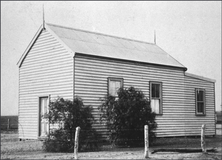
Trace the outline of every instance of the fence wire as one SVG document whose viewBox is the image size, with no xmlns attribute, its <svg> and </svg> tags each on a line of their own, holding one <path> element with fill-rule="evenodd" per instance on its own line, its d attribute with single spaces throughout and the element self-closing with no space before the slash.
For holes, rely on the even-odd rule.
<svg viewBox="0 0 222 160">
<path fill-rule="evenodd" d="M 89 130 L 80 130 L 80 139 L 79 144 L 82 148 L 80 149 L 83 151 L 115 151 L 130 148 L 139 148 L 144 149 L 144 129 L 142 128 L 138 130 L 142 133 L 142 136 L 137 137 L 133 133 L 134 138 L 121 137 L 115 140 L 112 140 L 110 134 L 110 133 L 103 135 L 96 136 L 98 137 L 87 136 L 83 139 L 81 139 L 81 135 L 83 135 L 92 132 Z M 201 149 L 201 130 L 200 133 L 195 135 L 176 136 L 164 137 L 163 138 L 159 137 L 152 139 L 149 138 L 149 146 L 151 150 L 160 149 L 185 149 L 183 150 L 190 149 Z M 218 136 L 211 136 L 205 135 L 205 140 L 206 148 L 209 149 L 215 148 L 219 147 L 217 141 L 218 143 Z M 121 132 L 125 132 L 132 133 L 136 131 L 132 129 L 125 129 L 120 131 Z M 222 138 L 221 136 L 219 136 L 220 141 L 221 143 Z"/>
<path fill-rule="evenodd" d="M 107 132 L 107 134 L 95 133 L 95 131 L 96 130 L 80 130 L 80 136 L 79 145 L 82 151 L 115 151 L 120 149 L 136 147 L 143 147 L 144 145 L 144 132 L 143 128 L 139 129 L 122 129 L 117 132 Z M 137 135 L 133 133 L 138 133 L 141 135 Z M 93 133 L 94 133 L 96 134 L 90 134 Z M 119 134 L 119 136 L 116 135 Z"/>
<path fill-rule="evenodd" d="M 79 139 L 79 152 L 108 151 L 130 150 L 133 148 L 138 148 L 144 150 L 145 145 L 144 144 L 144 128 L 140 129 L 123 129 L 118 131 L 123 133 L 124 131 L 125 135 L 129 134 L 130 136 L 123 136 L 116 139 L 110 136 L 112 131 L 106 131 L 106 135 L 104 130 L 99 132 L 94 129 L 85 130 L 80 128 Z M 149 139 L 149 146 L 152 151 L 156 149 L 191 149 L 193 148 L 197 149 L 201 149 L 201 130 L 195 135 L 189 137 L 187 129 L 182 132 L 187 133 L 183 136 L 165 137 L 158 137 L 154 139 Z M 73 135 L 72 139 L 66 138 L 64 138 L 65 135 L 61 135 L 64 136 L 60 138 L 54 142 L 54 148 L 58 148 L 63 146 L 63 145 L 68 143 L 67 147 L 68 148 L 64 147 L 64 151 L 72 152 L 74 148 L 74 141 L 75 137 Z M 222 136 L 220 135 L 213 136 L 205 135 L 205 141 L 207 149 L 217 148 L 221 147 Z M 139 136 L 137 136 L 136 133 L 142 134 Z"/>
<path fill-rule="evenodd" d="M 13 130 L 18 129 L 18 120 L 17 119 L 12 117 L 8 118 L 3 117 L 2 119 L 1 117 L 1 130 Z"/>
</svg>

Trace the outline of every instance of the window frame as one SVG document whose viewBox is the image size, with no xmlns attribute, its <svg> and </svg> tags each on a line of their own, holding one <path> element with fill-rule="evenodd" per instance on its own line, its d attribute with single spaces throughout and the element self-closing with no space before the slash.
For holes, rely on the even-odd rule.
<svg viewBox="0 0 222 160">
<path fill-rule="evenodd" d="M 118 97 L 116 96 L 110 95 L 110 81 L 120 81 L 120 88 L 123 88 L 124 84 L 124 79 L 123 78 L 109 77 L 107 79 L 107 88 L 108 86 L 107 91 L 108 91 L 107 94 L 109 96 Z"/>
<path fill-rule="evenodd" d="M 205 89 L 201 88 L 195 88 L 195 112 L 196 116 L 206 116 L 206 93 Z M 197 92 L 199 91 L 203 91 L 203 101 L 197 101 Z M 204 112 L 198 112 L 198 104 L 197 106 L 198 102 L 203 102 L 204 103 L 203 108 L 204 106 L 203 111 Z"/>
<path fill-rule="evenodd" d="M 150 104 L 150 105 L 152 109 L 151 102 L 152 98 L 153 100 L 152 95 L 152 84 L 159 84 L 160 85 L 160 89 L 159 94 L 160 92 L 160 98 L 158 98 L 160 100 L 159 109 L 159 113 L 156 113 L 156 115 L 163 115 L 163 87 L 162 82 L 156 81 L 150 81 L 149 84 L 149 90 Z M 153 98 L 156 99 L 157 99 L 157 98 Z"/>
</svg>

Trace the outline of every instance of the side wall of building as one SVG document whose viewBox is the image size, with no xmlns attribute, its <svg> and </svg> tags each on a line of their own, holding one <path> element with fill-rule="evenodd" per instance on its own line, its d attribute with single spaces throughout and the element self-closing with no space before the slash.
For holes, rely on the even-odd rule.
<svg viewBox="0 0 222 160">
<path fill-rule="evenodd" d="M 75 94 L 83 98 L 85 104 L 93 106 L 94 110 L 93 114 L 98 120 L 99 116 L 98 106 L 101 104 L 101 99 L 107 94 L 108 88 L 107 77 L 120 78 L 124 78 L 124 87 L 128 87 L 133 86 L 143 91 L 147 98 L 149 99 L 149 82 L 152 81 L 162 82 L 163 110 L 163 115 L 157 115 L 156 119 L 158 126 L 156 132 L 158 137 L 177 136 L 189 136 L 200 135 L 201 124 L 207 124 L 206 135 L 215 135 L 215 121 L 214 113 L 215 109 L 214 94 L 214 83 L 186 76 L 184 70 L 154 65 L 142 64 L 118 60 L 103 58 L 89 56 L 81 54 L 77 54 L 75 57 Z M 202 88 L 206 90 L 206 116 L 196 116 L 195 107 L 195 88 Z M 94 126 L 105 135 L 106 131 L 105 127 L 98 122 Z"/>
<path fill-rule="evenodd" d="M 177 69 L 173 68 L 154 65 L 142 64 L 137 63 L 111 59 L 88 56 L 81 54 L 76 54 L 75 59 L 75 87 L 74 85 L 75 95 L 79 96 L 83 99 L 85 104 L 93 106 L 94 110 L 94 115 L 98 120 L 99 116 L 98 107 L 101 103 L 100 99 L 107 95 L 108 88 L 107 79 L 109 77 L 120 78 L 124 78 L 124 87 L 128 87 L 133 86 L 143 91 L 145 95 L 149 98 L 149 82 L 152 81 L 162 82 L 163 106 L 163 115 L 158 115 L 156 118 L 158 125 L 156 132 L 158 137 L 173 136 L 184 136 L 186 127 L 187 115 L 191 114 L 195 114 L 192 109 L 184 109 L 184 71 L 181 69 Z M 98 123 L 94 126 L 105 134 L 106 131 L 104 126 Z M 192 127 L 188 129 L 192 131 Z"/>
<path fill-rule="evenodd" d="M 201 126 L 202 124 L 206 124 L 206 135 L 215 135 L 215 89 L 214 82 L 212 82 L 200 79 L 185 75 L 185 110 L 186 110 L 193 114 L 191 114 L 187 115 L 187 120 L 185 121 L 186 127 L 186 133 L 190 135 L 200 135 Z M 195 99 L 195 89 L 197 88 L 206 90 L 205 91 L 206 115 L 202 116 L 203 115 L 196 115 L 195 112 L 196 112 L 195 107 L 196 104 Z M 192 131 L 190 130 L 192 127 Z"/>
<path fill-rule="evenodd" d="M 19 70 L 19 138 L 24 139 L 37 139 L 39 130 L 39 97 L 51 95 L 51 100 L 55 99 L 58 96 L 69 99 L 73 99 L 73 59 L 68 52 L 47 30 L 43 30 L 37 39 L 29 52 L 25 58 Z"/>
</svg>

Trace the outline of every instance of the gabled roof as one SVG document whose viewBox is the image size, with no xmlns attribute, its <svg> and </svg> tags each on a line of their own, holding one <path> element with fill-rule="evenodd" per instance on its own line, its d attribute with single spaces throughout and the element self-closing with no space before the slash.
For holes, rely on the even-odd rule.
<svg viewBox="0 0 222 160">
<path fill-rule="evenodd" d="M 134 40 L 107 35 L 83 30 L 71 28 L 66 27 L 47 23 L 44 27 L 52 32 L 53 32 L 56 37 L 67 47 L 74 53 L 79 53 L 105 57 L 110 58 L 120 59 L 146 63 L 156 64 L 160 65 L 178 67 L 187 70 L 187 68 L 185 67 L 171 56 L 155 44 Z M 17 63 L 22 63 L 23 59 L 21 61 Z M 24 53 L 25 55 L 28 53 Z"/>
<path fill-rule="evenodd" d="M 43 28 L 43 25 L 41 25 L 38 30 L 34 36 L 26 49 L 22 55 L 17 63 L 18 66 L 20 67 L 23 61 L 31 48 L 40 34 Z"/>
</svg>

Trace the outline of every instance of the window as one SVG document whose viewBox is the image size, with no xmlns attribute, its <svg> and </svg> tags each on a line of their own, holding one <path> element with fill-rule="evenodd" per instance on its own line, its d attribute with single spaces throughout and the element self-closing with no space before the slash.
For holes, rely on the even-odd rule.
<svg viewBox="0 0 222 160">
<path fill-rule="evenodd" d="M 203 89 L 195 89 L 196 95 L 196 115 L 205 115 L 205 90 Z"/>
<path fill-rule="evenodd" d="M 152 111 L 156 113 L 157 114 L 162 114 L 162 83 L 160 82 L 150 82 L 150 98 Z"/>
<path fill-rule="evenodd" d="M 119 89 L 119 88 L 123 87 L 123 79 L 121 78 L 108 78 L 108 93 L 109 95 L 117 97 L 117 93 Z"/>
</svg>

